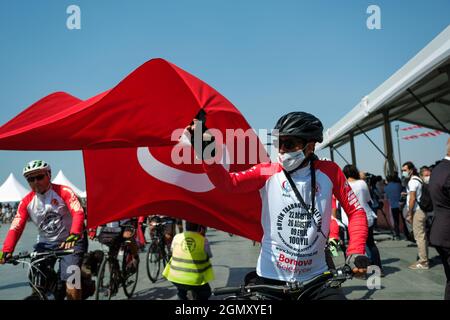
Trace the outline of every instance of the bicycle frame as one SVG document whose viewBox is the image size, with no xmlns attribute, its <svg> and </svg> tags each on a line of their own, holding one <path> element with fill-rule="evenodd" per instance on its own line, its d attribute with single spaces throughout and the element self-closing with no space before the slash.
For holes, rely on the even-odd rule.
<svg viewBox="0 0 450 320">
<path fill-rule="evenodd" d="M 153 283 L 157 281 L 161 266 L 160 264 L 162 261 L 163 267 L 169 262 L 170 254 L 170 248 L 168 248 L 168 244 L 166 243 L 165 230 L 164 226 L 173 222 L 164 221 L 162 222 L 153 221 L 145 226 L 152 227 L 152 231 L 154 231 L 150 233 L 151 241 L 147 252 L 146 259 L 146 264 L 147 274 L 151 282 Z"/>
<path fill-rule="evenodd" d="M 148 227 L 153 226 L 154 228 L 154 234 L 152 238 L 151 239 L 151 245 L 156 239 L 158 245 L 162 251 L 162 253 L 163 253 L 165 260 L 167 256 L 166 247 L 165 231 L 164 226 L 168 224 L 172 224 L 172 222 L 169 222 L 166 221 L 162 222 L 154 222 L 147 224 L 142 224 Z"/>
<path fill-rule="evenodd" d="M 22 253 L 9 259 L 7 262 L 15 265 L 19 264 L 28 265 L 28 275 L 29 283 L 33 290 L 38 295 L 40 299 L 44 300 L 48 300 L 49 296 L 53 295 L 53 299 L 55 298 L 56 288 L 57 283 L 47 283 L 49 280 L 49 274 L 44 273 L 39 267 L 39 263 L 43 262 L 49 259 L 59 259 L 65 255 L 74 253 L 74 249 L 67 249 L 69 250 L 58 251 L 38 252 L 26 253 Z M 56 278 L 56 273 L 53 268 L 50 268 L 51 271 Z M 39 277 L 43 278 L 44 285 L 41 285 Z M 31 259 L 31 261 L 27 261 L 26 259 Z M 36 258 L 40 256 L 42 258 Z"/>
<path fill-rule="evenodd" d="M 111 273 L 109 288 L 111 289 L 110 296 L 111 297 L 117 294 L 121 285 L 124 287 L 125 294 L 128 296 L 125 286 L 126 277 L 123 272 L 120 266 L 120 262 L 118 258 L 119 253 L 122 249 L 125 255 L 126 246 L 132 241 L 130 240 L 125 240 L 120 243 L 120 246 L 114 247 L 114 245 L 108 246 L 108 250 L 103 250 L 105 253 L 103 260 L 101 264 L 98 277 L 103 277 L 105 276 L 100 274 L 105 267 L 107 262 L 111 267 L 110 273 Z M 97 279 L 96 291 L 100 290 L 100 284 L 102 280 Z M 96 295 L 96 299 L 98 298 L 99 294 L 97 291 Z M 132 290 L 134 291 L 135 286 Z M 107 245 L 102 245 L 102 247 Z M 130 292 L 130 297 L 132 294 Z"/>
</svg>

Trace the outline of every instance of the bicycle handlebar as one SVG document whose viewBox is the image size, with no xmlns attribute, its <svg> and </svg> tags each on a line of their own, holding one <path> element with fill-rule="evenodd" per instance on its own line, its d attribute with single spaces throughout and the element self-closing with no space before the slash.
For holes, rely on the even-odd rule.
<svg viewBox="0 0 450 320">
<path fill-rule="evenodd" d="M 218 295 L 233 294 L 238 294 L 253 293 L 251 292 L 266 290 L 274 292 L 285 293 L 292 292 L 298 290 L 306 290 L 309 286 L 322 280 L 341 281 L 343 282 L 348 279 L 352 278 L 353 273 L 349 265 L 342 266 L 343 267 L 328 271 L 321 274 L 309 280 L 304 282 L 300 282 L 288 283 L 284 285 L 267 285 L 263 284 L 259 285 L 249 285 L 237 287 L 227 287 L 214 289 L 212 293 L 216 296 Z"/>
<path fill-rule="evenodd" d="M 241 287 L 231 287 L 217 288 L 213 290 L 213 295 L 217 296 L 220 295 L 231 294 L 235 294 L 243 292 L 245 287 L 243 286 L 239 286 Z"/>
<path fill-rule="evenodd" d="M 256 291 L 265 290 L 269 290 L 275 292 L 286 293 L 291 290 L 292 290 L 292 288 L 286 285 L 246 285 L 248 286 L 235 287 L 219 288 L 214 290 L 213 293 L 215 295 L 233 294 L 246 293 L 250 293 Z"/>
<path fill-rule="evenodd" d="M 170 221 L 165 221 L 161 222 L 156 222 L 146 223 L 142 223 L 143 226 L 148 227 L 153 226 L 151 225 L 159 226 L 163 226 L 167 224 L 172 224 L 174 223 Z"/>
<path fill-rule="evenodd" d="M 19 260 L 27 259 L 46 258 L 54 257 L 57 258 L 67 255 L 75 253 L 75 249 L 58 249 L 56 250 L 51 250 L 43 252 L 22 252 L 9 258 L 5 261 L 7 263 L 16 264 L 20 262 Z"/>
</svg>

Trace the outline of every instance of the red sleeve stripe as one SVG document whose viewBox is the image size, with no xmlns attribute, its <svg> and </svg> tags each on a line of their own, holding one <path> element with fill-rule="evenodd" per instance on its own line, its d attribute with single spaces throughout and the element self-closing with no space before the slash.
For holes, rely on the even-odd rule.
<svg viewBox="0 0 450 320">
<path fill-rule="evenodd" d="M 34 192 L 30 192 L 27 196 L 25 196 L 20 203 L 16 214 L 11 224 L 10 230 L 8 232 L 3 245 L 3 252 L 7 252 L 11 253 L 14 252 L 15 247 L 21 236 L 26 225 L 28 218 L 28 211 L 27 207 L 33 198 L 35 194 Z"/>
<path fill-rule="evenodd" d="M 326 174 L 332 182 L 333 186 L 333 194 L 339 202 L 344 210 L 347 214 L 349 222 L 348 226 L 350 239 L 347 254 L 365 254 L 365 246 L 368 233 L 368 227 L 366 214 L 364 210 L 360 205 L 356 197 L 346 179 L 342 171 L 335 162 L 327 161 L 316 161 L 315 164 L 316 168 Z"/>
</svg>

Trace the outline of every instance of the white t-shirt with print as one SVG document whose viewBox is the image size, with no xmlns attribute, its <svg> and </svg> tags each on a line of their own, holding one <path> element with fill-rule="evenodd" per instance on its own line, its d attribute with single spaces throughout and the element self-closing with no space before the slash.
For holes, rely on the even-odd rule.
<svg viewBox="0 0 450 320">
<path fill-rule="evenodd" d="M 407 193 L 407 200 L 406 205 L 409 211 L 410 192 L 416 192 L 416 202 L 414 205 L 413 211 L 417 210 L 418 206 L 418 201 L 419 203 L 421 198 L 422 192 L 422 184 L 420 178 L 416 176 L 413 176 L 409 181 L 406 189 Z"/>
<path fill-rule="evenodd" d="M 367 218 L 369 227 L 373 226 L 376 215 L 370 207 L 368 203 L 372 201 L 372 199 L 370 195 L 370 192 L 366 183 L 364 180 L 357 180 L 353 181 L 349 181 L 349 183 L 360 204 L 364 209 L 366 213 Z"/>
</svg>

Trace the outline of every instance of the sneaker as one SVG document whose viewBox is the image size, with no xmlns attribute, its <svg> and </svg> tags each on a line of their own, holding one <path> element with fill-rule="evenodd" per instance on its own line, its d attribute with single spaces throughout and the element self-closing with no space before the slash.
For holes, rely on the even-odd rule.
<svg viewBox="0 0 450 320">
<path fill-rule="evenodd" d="M 422 262 L 416 262 L 409 266 L 409 269 L 416 270 L 427 270 L 429 269 L 429 265 L 428 262 L 420 263 Z"/>
</svg>

